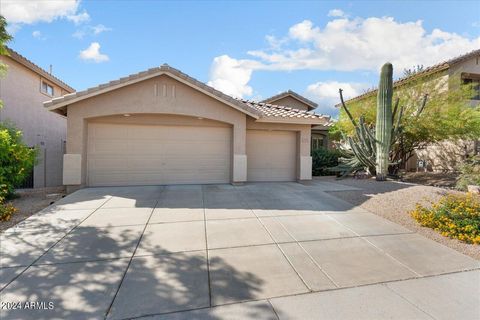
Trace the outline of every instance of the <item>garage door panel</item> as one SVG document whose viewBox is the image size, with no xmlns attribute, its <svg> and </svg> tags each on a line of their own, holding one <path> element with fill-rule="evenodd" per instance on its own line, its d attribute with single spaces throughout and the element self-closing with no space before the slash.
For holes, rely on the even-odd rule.
<svg viewBox="0 0 480 320">
<path fill-rule="evenodd" d="M 151 126 L 91 123 L 89 127 L 89 142 L 87 158 L 88 170 L 88 183 L 93 186 L 108 185 L 180 184 L 201 183 L 226 183 L 230 181 L 231 144 L 231 129 L 227 127 L 195 127 L 173 126 Z M 120 142 L 118 137 L 123 134 L 124 138 Z"/>
<path fill-rule="evenodd" d="M 247 181 L 294 181 L 296 178 L 296 146 L 297 140 L 295 132 L 285 131 L 248 130 L 247 130 Z"/>
</svg>

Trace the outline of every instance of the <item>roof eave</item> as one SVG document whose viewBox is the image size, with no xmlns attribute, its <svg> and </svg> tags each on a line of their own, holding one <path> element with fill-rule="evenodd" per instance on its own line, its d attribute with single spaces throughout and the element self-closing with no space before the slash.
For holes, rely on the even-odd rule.
<svg viewBox="0 0 480 320">
<path fill-rule="evenodd" d="M 139 77 L 136 77 L 130 80 L 113 85 L 100 88 L 96 87 L 82 92 L 80 96 L 70 99 L 65 99 L 65 96 L 57 98 L 44 102 L 44 106 L 50 111 L 65 107 L 83 100 L 102 94 L 133 84 L 153 78 L 165 74 L 180 82 L 189 86 L 215 99 L 232 107 L 237 110 L 250 116 L 256 119 L 260 119 L 260 115 L 254 110 L 250 111 L 237 105 L 236 100 L 232 98 L 228 99 L 224 99 L 213 93 L 200 87 L 169 71 L 160 69 L 159 71 Z M 246 104 L 245 107 L 251 109 Z M 55 102 L 56 99 L 59 102 Z"/>
<path fill-rule="evenodd" d="M 7 47 L 8 55 L 5 55 L 20 64 L 24 66 L 34 72 L 63 89 L 64 90 L 70 93 L 75 92 L 75 89 L 70 86 L 56 77 L 46 71 L 19 53 L 12 49 Z"/>
<path fill-rule="evenodd" d="M 285 92 L 284 92 L 261 101 L 260 102 L 266 103 L 270 103 L 273 101 L 275 101 L 283 98 L 289 96 L 297 100 L 298 101 L 303 103 L 311 108 L 311 110 L 316 109 L 319 105 L 290 90 Z"/>
<path fill-rule="evenodd" d="M 301 124 L 322 125 L 326 125 L 326 123 L 330 120 L 326 120 L 321 118 L 313 119 L 303 118 L 281 117 L 270 117 L 266 116 L 268 117 L 261 117 L 260 119 L 256 120 L 256 122 L 267 123 L 282 123 L 297 124 Z"/>
</svg>

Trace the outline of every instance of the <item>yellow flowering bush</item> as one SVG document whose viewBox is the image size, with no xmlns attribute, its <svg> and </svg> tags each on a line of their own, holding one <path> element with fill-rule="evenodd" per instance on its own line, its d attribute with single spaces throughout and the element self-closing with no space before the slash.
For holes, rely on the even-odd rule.
<svg viewBox="0 0 480 320">
<path fill-rule="evenodd" d="M 467 243 L 480 244 L 480 196 L 470 193 L 460 195 L 447 195 L 443 197 L 436 203 L 432 203 L 431 208 L 427 208 L 417 204 L 416 209 L 410 212 L 411 216 L 423 226 L 431 228 L 439 232 L 444 236 L 457 239 Z"/>
</svg>

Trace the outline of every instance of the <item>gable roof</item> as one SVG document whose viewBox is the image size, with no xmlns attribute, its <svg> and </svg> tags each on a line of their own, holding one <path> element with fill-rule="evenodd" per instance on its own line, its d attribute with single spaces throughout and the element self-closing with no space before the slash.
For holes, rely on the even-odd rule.
<svg viewBox="0 0 480 320">
<path fill-rule="evenodd" d="M 467 60 L 476 56 L 480 56 L 480 49 L 477 49 L 462 55 L 453 58 L 439 63 L 432 66 L 428 67 L 423 70 L 408 76 L 399 79 L 393 82 L 393 86 L 398 87 L 416 79 L 420 78 L 437 73 L 442 71 L 447 70 L 452 66 L 463 61 Z M 359 100 L 373 95 L 379 90 L 377 89 L 373 89 L 362 94 L 356 97 L 348 99 L 344 102 Z M 342 104 L 337 104 L 336 107 L 338 107 Z"/>
<path fill-rule="evenodd" d="M 269 104 L 241 99 L 236 99 L 217 90 L 164 63 L 162 66 L 154 68 L 122 78 L 81 91 L 72 93 L 44 102 L 44 106 L 49 110 L 66 114 L 66 107 L 71 104 L 132 84 L 165 74 L 218 100 L 254 118 L 258 121 L 269 122 L 282 122 L 308 124 L 317 124 L 326 125 L 330 120 L 329 116 L 315 114 L 311 111 L 300 110 L 288 107 Z"/>
<path fill-rule="evenodd" d="M 278 94 L 263 100 L 260 102 L 266 103 L 270 103 L 283 98 L 289 96 L 307 105 L 312 109 L 318 108 L 318 104 L 310 100 L 291 90 L 286 91 Z"/>
<path fill-rule="evenodd" d="M 7 52 L 9 53 L 8 57 L 19 63 L 40 75 L 44 78 L 55 84 L 60 87 L 66 91 L 70 93 L 75 91 L 75 89 L 71 87 L 59 79 L 40 67 L 17 52 L 12 49 L 7 47 Z"/>
<path fill-rule="evenodd" d="M 159 67 L 152 68 L 142 72 L 137 73 L 93 87 L 87 89 L 82 91 L 72 93 L 44 102 L 44 107 L 51 111 L 55 110 L 65 114 L 65 108 L 70 104 L 108 92 L 118 89 L 125 86 L 139 82 L 165 74 L 216 99 L 221 101 L 226 104 L 257 119 L 259 118 L 259 112 L 255 109 L 209 86 L 166 64 L 164 64 Z"/>
</svg>

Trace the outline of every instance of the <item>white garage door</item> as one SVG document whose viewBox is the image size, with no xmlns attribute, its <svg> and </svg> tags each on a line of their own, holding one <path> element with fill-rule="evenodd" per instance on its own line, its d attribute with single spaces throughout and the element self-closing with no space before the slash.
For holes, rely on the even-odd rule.
<svg viewBox="0 0 480 320">
<path fill-rule="evenodd" d="M 246 143 L 247 155 L 247 181 L 292 181 L 296 180 L 296 133 L 288 131 L 247 130 L 247 139 Z"/>
<path fill-rule="evenodd" d="M 90 123 L 88 133 L 88 149 L 87 153 L 88 181 L 89 186 L 147 185 L 168 184 L 225 183 L 230 182 L 231 142 L 231 129 L 226 127 L 159 126 Z"/>
</svg>

